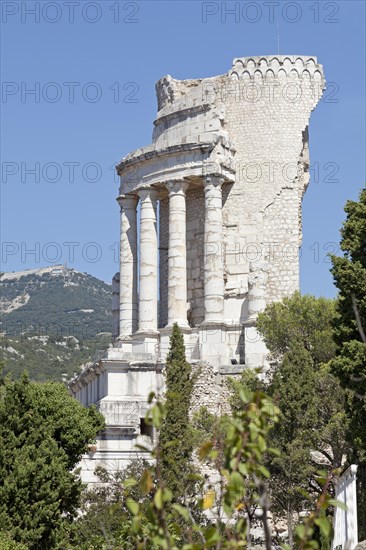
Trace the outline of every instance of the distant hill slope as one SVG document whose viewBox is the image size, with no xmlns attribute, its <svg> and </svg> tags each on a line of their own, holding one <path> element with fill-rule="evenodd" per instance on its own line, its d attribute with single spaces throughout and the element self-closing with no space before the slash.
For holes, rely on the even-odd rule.
<svg viewBox="0 0 366 550">
<path fill-rule="evenodd" d="M 56 266 L 52 268 L 0 274 L 0 305 L 1 319 L 0 330 L 8 336 L 13 336 L 26 333 L 40 335 L 74 336 L 78 338 L 92 338 L 100 332 L 111 332 L 111 286 L 90 275 L 60 266 Z"/>
<path fill-rule="evenodd" d="M 80 340 L 72 336 L 67 337 L 47 336 L 22 336 L 12 337 L 0 336 L 0 360 L 4 365 L 4 372 L 12 374 L 13 378 L 18 378 L 24 370 L 28 371 L 31 379 L 39 381 L 53 380 L 58 381 L 71 379 L 75 373 L 79 373 L 82 365 L 87 362 L 97 359 L 108 346 L 111 340 L 111 333 L 101 333 L 93 338 L 86 340 Z"/>
<path fill-rule="evenodd" d="M 5 364 L 5 370 L 18 377 L 24 369 L 28 370 L 32 378 L 38 380 L 69 378 L 78 371 L 81 364 L 94 358 L 98 351 L 106 347 L 111 340 L 112 317 L 111 312 L 111 286 L 90 275 L 60 266 L 35 270 L 0 274 L 0 307 L 1 317 L 0 358 Z"/>
</svg>

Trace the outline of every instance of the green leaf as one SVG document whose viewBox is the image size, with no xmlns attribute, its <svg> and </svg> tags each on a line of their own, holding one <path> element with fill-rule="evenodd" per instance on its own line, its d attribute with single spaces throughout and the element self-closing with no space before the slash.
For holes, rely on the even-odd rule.
<svg viewBox="0 0 366 550">
<path fill-rule="evenodd" d="M 201 461 L 205 459 L 212 449 L 213 445 L 212 441 L 205 441 L 201 446 L 198 452 L 199 459 L 201 460 Z"/>
<path fill-rule="evenodd" d="M 129 488 L 133 487 L 137 485 L 137 483 L 136 479 L 132 478 L 127 478 L 123 483 L 124 488 L 128 489 Z"/>
<path fill-rule="evenodd" d="M 337 507 L 343 510 L 347 510 L 347 506 L 342 502 L 338 500 L 334 499 L 329 499 L 328 501 L 328 505 Z"/>
<path fill-rule="evenodd" d="M 153 401 L 155 397 L 155 393 L 153 391 L 149 393 L 148 400 L 148 404 L 151 404 Z"/>
<path fill-rule="evenodd" d="M 161 409 L 158 405 L 154 405 L 151 410 L 154 428 L 160 428 L 163 418 L 162 410 Z"/>
<path fill-rule="evenodd" d="M 249 402 L 251 399 L 251 392 L 245 388 L 241 387 L 239 389 L 239 396 L 242 402 L 245 404 L 249 403 Z"/>
<path fill-rule="evenodd" d="M 162 494 L 163 502 L 168 502 L 172 500 L 173 496 L 172 492 L 169 488 L 165 488 L 162 490 Z"/>
<path fill-rule="evenodd" d="M 303 540 L 305 536 L 305 526 L 302 524 L 301 524 L 297 526 L 295 530 L 297 536 L 298 536 L 300 540 Z"/>
<path fill-rule="evenodd" d="M 259 465 L 258 470 L 266 479 L 270 478 L 270 473 L 267 468 L 262 465 Z"/>
<path fill-rule="evenodd" d="M 331 534 L 331 529 L 332 531 L 331 525 L 328 519 L 324 517 L 320 517 L 315 520 L 315 524 L 319 527 L 322 533 L 327 537 L 329 537 Z"/>
<path fill-rule="evenodd" d="M 149 493 L 152 489 L 154 485 L 150 470 L 144 470 L 140 482 L 140 486 L 142 490 L 146 493 Z"/>
<path fill-rule="evenodd" d="M 268 453 L 269 453 L 277 457 L 280 457 L 281 455 L 281 454 L 280 450 L 272 447 L 268 447 L 270 448 L 267 448 Z"/>
<path fill-rule="evenodd" d="M 206 544 L 210 546 L 217 543 L 220 539 L 220 536 L 215 526 L 211 526 L 206 530 L 205 534 L 205 538 Z"/>
<path fill-rule="evenodd" d="M 240 473 L 245 476 L 248 475 L 248 467 L 246 463 L 240 463 L 238 467 Z"/>
<path fill-rule="evenodd" d="M 132 515 L 136 516 L 139 512 L 139 504 L 135 501 L 133 499 L 128 498 L 126 501 L 127 508 L 129 509 L 132 514 Z"/>
<path fill-rule="evenodd" d="M 162 510 L 163 506 L 163 493 L 161 487 L 160 489 L 159 487 L 154 496 L 154 503 L 156 507 L 158 510 Z"/>
<path fill-rule="evenodd" d="M 135 448 L 148 453 L 151 453 L 151 448 L 149 448 L 143 445 L 135 443 L 137 444 L 134 445 L 134 449 Z"/>
<path fill-rule="evenodd" d="M 189 513 L 187 509 L 183 506 L 179 504 L 173 504 L 172 507 L 174 509 L 188 522 L 189 520 Z"/>
</svg>

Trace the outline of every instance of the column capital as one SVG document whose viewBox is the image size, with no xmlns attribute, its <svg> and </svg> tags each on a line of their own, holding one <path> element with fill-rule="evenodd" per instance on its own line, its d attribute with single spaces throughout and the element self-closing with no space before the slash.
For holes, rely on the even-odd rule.
<svg viewBox="0 0 366 550">
<path fill-rule="evenodd" d="M 136 191 L 141 201 L 147 200 L 145 199 L 149 197 L 152 200 L 156 200 L 158 195 L 158 191 L 155 189 L 149 186 L 140 186 Z"/>
<path fill-rule="evenodd" d="M 211 175 L 209 176 L 205 176 L 204 179 L 204 188 L 219 187 L 221 187 L 225 180 L 224 176 L 218 175 Z"/>
<path fill-rule="evenodd" d="M 133 194 L 127 194 L 125 195 L 119 195 L 116 199 L 120 207 L 124 209 L 125 210 L 132 209 L 136 208 L 138 199 L 138 196 Z"/>
<path fill-rule="evenodd" d="M 170 180 L 166 182 L 165 183 L 169 193 L 169 197 L 172 194 L 176 194 L 182 192 L 183 192 L 184 195 L 188 189 L 189 183 L 184 180 L 180 179 L 181 180 Z"/>
</svg>

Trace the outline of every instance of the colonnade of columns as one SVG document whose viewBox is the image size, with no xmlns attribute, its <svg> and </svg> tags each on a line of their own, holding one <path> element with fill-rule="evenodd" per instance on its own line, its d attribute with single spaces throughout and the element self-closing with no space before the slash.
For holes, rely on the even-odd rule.
<svg viewBox="0 0 366 550">
<path fill-rule="evenodd" d="M 137 194 L 120 195 L 117 200 L 121 208 L 120 289 L 120 339 L 128 338 L 135 332 L 150 334 L 158 332 L 158 292 L 157 288 L 158 274 L 157 201 L 157 190 L 148 186 L 137 189 Z M 222 254 L 222 177 L 212 176 L 204 179 L 205 207 L 204 246 L 204 302 L 206 323 L 218 323 L 223 321 L 224 307 L 224 270 Z M 189 184 L 183 180 L 174 180 L 166 184 L 169 195 L 169 237 L 168 260 L 168 327 L 176 322 L 182 327 L 188 327 L 187 316 L 187 272 L 186 249 L 186 192 Z M 140 202 L 139 259 L 137 249 L 138 234 L 137 227 L 137 206 L 139 200 Z M 139 294 L 137 290 L 137 277 L 139 277 Z"/>
</svg>

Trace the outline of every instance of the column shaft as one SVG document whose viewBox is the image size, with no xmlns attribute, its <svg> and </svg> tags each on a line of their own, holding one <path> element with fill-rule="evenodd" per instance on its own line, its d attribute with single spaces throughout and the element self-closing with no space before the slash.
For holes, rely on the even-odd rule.
<svg viewBox="0 0 366 550">
<path fill-rule="evenodd" d="M 205 316 L 205 322 L 222 322 L 224 314 L 224 281 L 223 248 L 222 206 L 222 178 L 214 176 L 205 178 L 205 208 L 204 263 L 204 294 Z"/>
<path fill-rule="evenodd" d="M 157 193 L 153 188 L 143 188 L 138 191 L 141 206 L 140 215 L 140 261 L 139 284 L 139 331 L 144 332 L 156 332 L 158 320 L 157 312 L 158 292 L 157 288 L 158 270 L 158 259 L 157 224 L 156 215 Z"/>
<path fill-rule="evenodd" d="M 168 262 L 168 326 L 172 325 L 176 322 L 182 327 L 188 327 L 187 316 L 187 271 L 186 248 L 186 198 L 185 193 L 188 187 L 188 183 L 181 181 L 173 181 L 166 184 L 169 192 L 169 239 Z"/>
<path fill-rule="evenodd" d="M 121 224 L 120 247 L 120 303 L 119 334 L 120 338 L 128 337 L 137 330 L 138 309 L 137 292 L 137 217 L 136 210 L 138 197 L 133 195 L 120 195 L 117 200 L 121 208 Z"/>
</svg>

